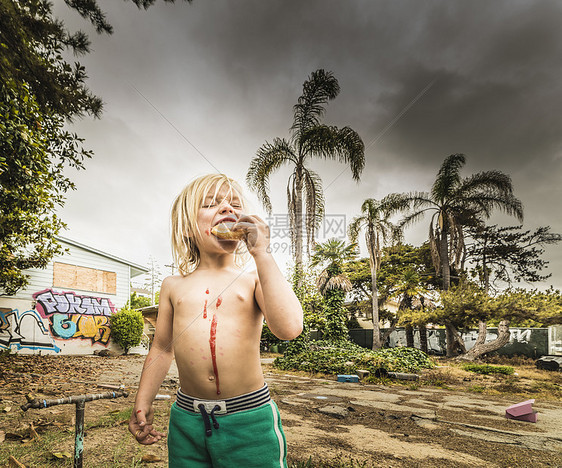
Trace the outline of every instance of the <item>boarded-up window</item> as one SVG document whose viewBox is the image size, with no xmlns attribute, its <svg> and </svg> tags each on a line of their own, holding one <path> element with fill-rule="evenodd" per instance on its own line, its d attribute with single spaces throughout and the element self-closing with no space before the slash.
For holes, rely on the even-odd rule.
<svg viewBox="0 0 562 468">
<path fill-rule="evenodd" d="M 53 286 L 61 288 L 77 289 L 79 290 L 109 294 L 116 294 L 116 273 L 102 270 L 61 263 L 54 262 L 54 273 Z"/>
</svg>

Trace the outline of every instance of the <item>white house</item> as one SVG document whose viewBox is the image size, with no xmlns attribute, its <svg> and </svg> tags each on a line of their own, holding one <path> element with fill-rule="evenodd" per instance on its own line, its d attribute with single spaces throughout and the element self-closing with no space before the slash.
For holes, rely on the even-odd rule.
<svg viewBox="0 0 562 468">
<path fill-rule="evenodd" d="M 0 350 L 7 349 L 17 353 L 86 354 L 113 346 L 110 337 L 109 317 L 125 305 L 130 296 L 130 279 L 148 272 L 147 268 L 60 236 L 59 241 L 65 250 L 64 254 L 55 257 L 45 269 L 30 269 L 24 272 L 30 276 L 29 286 L 17 292 L 15 296 L 0 296 Z"/>
</svg>

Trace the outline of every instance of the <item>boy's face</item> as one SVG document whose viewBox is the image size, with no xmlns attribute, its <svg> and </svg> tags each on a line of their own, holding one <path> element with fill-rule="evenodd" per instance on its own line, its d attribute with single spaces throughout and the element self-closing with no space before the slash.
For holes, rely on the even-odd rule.
<svg viewBox="0 0 562 468">
<path fill-rule="evenodd" d="M 225 250 L 234 251 L 239 241 L 225 240 L 219 239 L 210 233 L 211 228 L 221 222 L 236 222 L 242 214 L 242 203 L 240 197 L 236 191 L 224 185 L 215 195 L 215 187 L 211 187 L 204 199 L 198 212 L 197 222 L 201 239 L 200 249 L 213 251 L 219 248 L 221 252 Z"/>
</svg>

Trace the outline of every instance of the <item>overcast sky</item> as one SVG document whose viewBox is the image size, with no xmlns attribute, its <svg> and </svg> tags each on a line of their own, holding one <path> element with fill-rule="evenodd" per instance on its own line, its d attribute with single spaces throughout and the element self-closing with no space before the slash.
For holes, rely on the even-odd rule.
<svg viewBox="0 0 562 468">
<path fill-rule="evenodd" d="M 562 233 L 562 27 L 562 3 L 554 1 L 400 1 L 196 0 L 192 3 L 159 4 L 140 12 L 131 2 L 99 1 L 114 29 L 114 35 L 97 35 L 85 20 L 59 0 L 55 0 L 55 12 L 72 30 L 85 29 L 92 41 L 92 53 L 78 60 L 87 67 L 89 88 L 106 102 L 101 120 L 83 119 L 72 126 L 96 155 L 86 163 L 86 171 L 68 173 L 77 184 L 60 213 L 70 229 L 63 236 L 144 265 L 151 254 L 157 260 L 164 275 L 170 274 L 169 213 L 174 196 L 194 177 L 219 170 L 244 183 L 249 163 L 264 142 L 288 135 L 294 105 L 310 72 L 320 68 L 334 72 L 342 92 L 327 108 L 326 123 L 354 128 L 366 142 L 366 165 L 359 183 L 353 182 L 349 169 L 336 162 L 313 161 L 310 165 L 323 178 L 327 213 L 335 220 L 351 220 L 367 197 L 381 198 L 391 192 L 428 191 L 444 158 L 453 153 L 465 153 L 468 159 L 461 175 L 496 169 L 511 175 L 516 194 L 524 204 L 526 230 L 549 225 L 554 232 Z M 285 168 L 272 177 L 273 227 L 279 227 L 286 212 L 286 187 L 289 170 Z M 537 286 L 562 288 L 562 244 L 545 250 L 552 278 Z M 406 232 L 406 241 L 418 245 L 427 238 L 429 217 Z M 280 267 L 286 268 L 288 237 L 273 237 Z M 256 214 L 266 216 L 253 193 L 246 192 Z M 517 221 L 502 214 L 490 220 L 505 225 L 517 225 Z"/>
</svg>

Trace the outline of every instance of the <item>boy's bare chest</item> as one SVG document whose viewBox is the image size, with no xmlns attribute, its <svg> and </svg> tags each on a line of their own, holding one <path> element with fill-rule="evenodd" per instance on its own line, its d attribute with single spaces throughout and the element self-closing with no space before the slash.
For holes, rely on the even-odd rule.
<svg viewBox="0 0 562 468">
<path fill-rule="evenodd" d="M 253 281 L 246 277 L 221 277 L 215 278 L 208 276 L 185 281 L 176 291 L 172 298 L 176 319 L 195 317 L 199 315 L 203 318 L 218 312 L 229 313 L 229 315 L 247 314 L 255 309 L 254 292 L 255 286 Z"/>
</svg>

